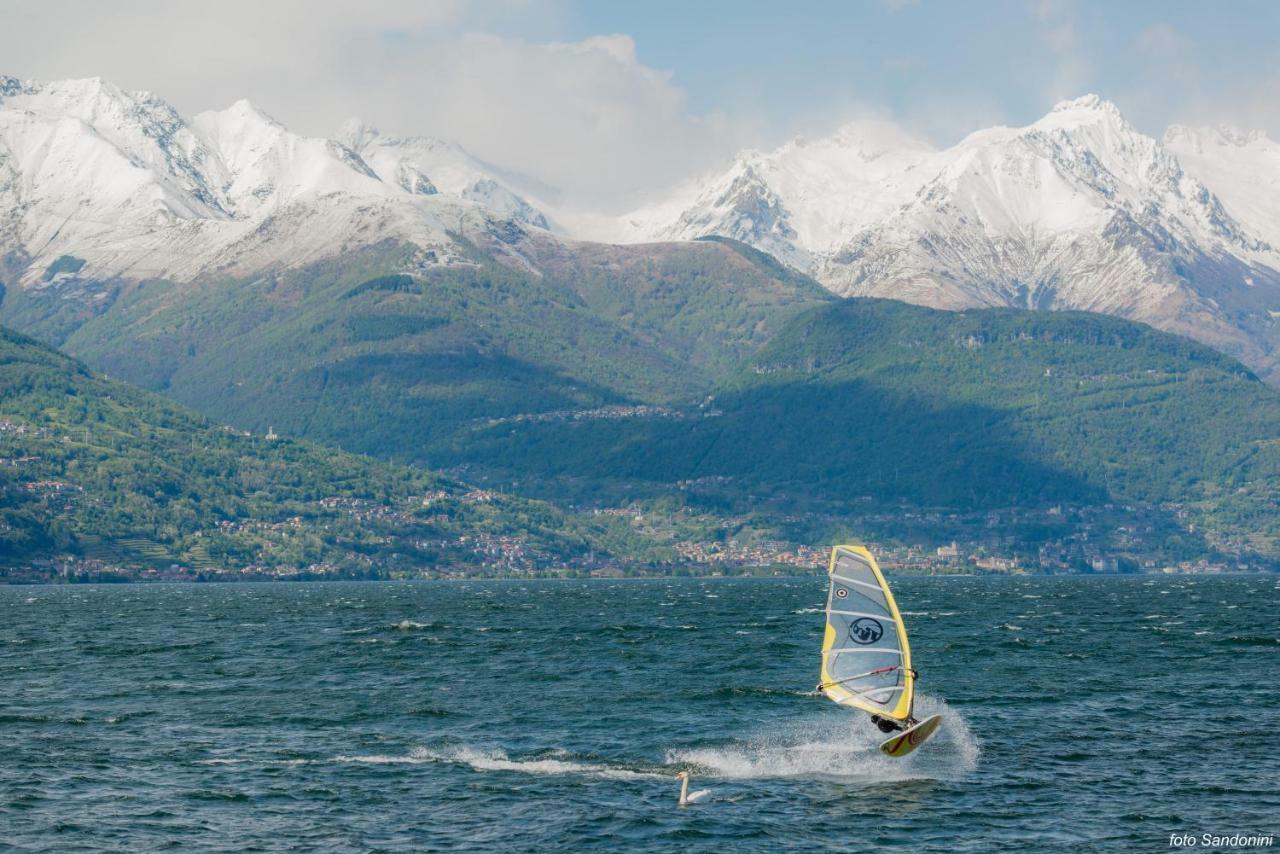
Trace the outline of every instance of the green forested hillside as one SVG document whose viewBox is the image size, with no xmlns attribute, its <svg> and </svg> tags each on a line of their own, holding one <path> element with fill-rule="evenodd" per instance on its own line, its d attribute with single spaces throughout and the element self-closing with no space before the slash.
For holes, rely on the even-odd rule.
<svg viewBox="0 0 1280 854">
<path fill-rule="evenodd" d="M 269 425 L 285 436 L 437 469 L 567 506 L 679 497 L 719 515 L 762 511 L 769 522 L 808 513 L 831 518 L 891 514 L 898 528 L 913 510 L 978 513 L 997 508 L 1145 504 L 1139 516 L 1147 539 L 1187 539 L 1182 556 L 1202 547 L 1280 556 L 1280 396 L 1227 356 L 1129 321 L 1089 314 L 994 310 L 947 313 L 884 300 L 839 300 L 767 256 L 727 240 L 620 247 L 525 237 L 516 262 L 500 248 L 473 246 L 447 266 L 399 243 L 247 279 L 212 279 L 191 283 L 94 283 L 94 297 L 47 288 L 9 291 L 0 313 L 112 375 L 163 393 L 217 420 L 260 435 Z M 1081 539 L 1099 521 L 1078 521 Z"/>
<path fill-rule="evenodd" d="M 281 432 L 401 460 L 431 462 L 436 446 L 476 420 L 631 402 L 659 402 L 693 397 L 734 371 L 795 313 L 832 299 L 820 286 L 750 249 L 718 242 L 630 247 L 584 244 L 568 252 L 561 242 L 522 245 L 538 271 L 499 261 L 475 248 L 472 262 L 447 266 L 420 264 L 413 248 L 389 245 L 300 269 L 243 280 L 203 281 L 189 286 L 154 282 L 110 292 L 94 317 L 62 311 L 68 300 L 53 290 L 11 293 L 3 306 L 3 317 L 111 375 L 158 391 L 221 420 L 259 431 L 273 424 Z"/>
<path fill-rule="evenodd" d="M 514 472 L 577 489 L 665 490 L 682 483 L 709 482 L 746 504 L 763 497 L 784 497 L 790 506 L 848 507 L 865 498 L 924 507 L 971 508 L 1138 501 L 1183 504 L 1203 523 L 1238 536 L 1262 534 L 1256 545 L 1273 552 L 1280 485 L 1280 396 L 1237 363 L 1201 345 L 1137 324 L 1099 315 L 995 310 L 949 313 L 884 300 L 850 300 L 804 312 L 717 391 L 712 402 L 686 408 L 675 417 L 498 424 L 460 436 L 446 462 L 463 460 L 507 476 Z"/>
<path fill-rule="evenodd" d="M 0 329 L 0 575 L 21 570 L 26 578 L 59 571 L 92 572 L 116 565 L 164 570 L 175 564 L 206 572 L 362 575 L 446 571 L 460 565 L 497 571 L 551 566 L 627 542 L 604 526 L 579 521 L 545 504 L 482 491 L 430 473 L 286 439 L 272 441 L 223 428 L 153 394 L 104 377 L 30 339 Z"/>
</svg>

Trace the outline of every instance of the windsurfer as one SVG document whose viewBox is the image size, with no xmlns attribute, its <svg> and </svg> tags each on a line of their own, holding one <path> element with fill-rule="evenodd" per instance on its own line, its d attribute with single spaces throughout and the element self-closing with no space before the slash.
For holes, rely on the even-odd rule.
<svg viewBox="0 0 1280 854">
<path fill-rule="evenodd" d="M 913 718 L 901 722 L 875 715 L 870 716 L 873 723 L 879 728 L 881 732 L 886 734 L 907 729 L 916 725 L 917 721 Z"/>
</svg>

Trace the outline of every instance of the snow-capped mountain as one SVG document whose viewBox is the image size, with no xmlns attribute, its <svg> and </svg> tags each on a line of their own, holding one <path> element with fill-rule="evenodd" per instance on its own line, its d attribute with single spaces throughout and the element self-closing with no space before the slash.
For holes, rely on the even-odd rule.
<svg viewBox="0 0 1280 854">
<path fill-rule="evenodd" d="M 31 231 L 25 236 L 33 243 L 44 243 L 70 230 L 77 238 L 118 228 L 149 229 L 177 220 L 228 217 L 208 187 L 201 171 L 212 154 L 168 105 L 144 93 L 124 93 L 99 80 L 65 81 L 42 85 L 24 84 L 13 78 L 0 77 L 0 194 L 6 229 L 17 231 L 24 224 L 10 214 L 21 213 Z"/>
<path fill-rule="evenodd" d="M 801 269 L 810 269 L 851 234 L 876 223 L 910 199 L 938 168 L 938 151 L 887 121 L 869 120 L 847 125 L 831 136 L 815 140 L 798 138 L 769 153 L 752 150 L 740 154 L 727 170 L 681 188 L 667 202 L 623 216 L 618 237 L 625 240 L 650 239 L 686 240 L 709 234 L 731 237 L 758 247 Z"/>
<path fill-rule="evenodd" d="M 244 99 L 225 110 L 197 114 L 189 125 L 192 131 L 215 155 L 206 161 L 203 176 L 225 211 L 235 218 L 250 218 L 302 202 L 312 202 L 328 194 L 336 193 L 375 198 L 391 198 L 397 195 L 394 187 L 388 187 L 353 151 L 335 141 L 297 136 Z"/>
<path fill-rule="evenodd" d="M 1227 212 L 1236 220 L 1252 230 L 1273 247 L 1280 248 L 1280 145 L 1261 131 L 1244 132 L 1231 126 L 1198 129 L 1175 125 L 1166 130 L 1163 145 L 1176 156 L 1185 169 L 1208 187 L 1221 201 Z"/>
<path fill-rule="evenodd" d="M 983 129 L 943 152 L 882 130 L 847 128 L 821 143 L 793 142 L 769 154 L 750 152 L 677 202 L 628 216 L 629 225 L 653 238 L 690 238 L 710 233 L 731 236 L 771 252 L 813 275 L 838 294 L 888 297 L 941 308 L 997 306 L 1088 310 L 1121 315 L 1206 341 L 1242 358 L 1266 375 L 1278 376 L 1273 311 L 1280 312 L 1280 269 L 1274 199 L 1261 184 L 1236 191 L 1235 165 L 1225 143 L 1199 147 L 1208 152 L 1194 170 L 1211 185 L 1229 186 L 1226 203 L 1183 167 L 1174 151 L 1131 127 L 1114 105 L 1093 95 L 1061 103 L 1030 127 Z M 1253 139 L 1250 166 L 1265 167 L 1280 181 L 1268 141 Z"/>
<path fill-rule="evenodd" d="M 838 293 L 899 297 L 947 308 L 984 305 L 1080 309 L 1112 313 L 1167 326 L 1201 296 L 1184 272 L 1211 261 L 1234 267 L 1241 286 L 1253 263 L 1276 258 L 1267 245 L 1224 212 L 1220 202 L 1158 143 L 1132 129 L 1112 104 L 1090 97 L 1060 104 L 1046 117 L 1025 129 L 996 128 L 973 134 L 953 149 L 939 173 L 922 187 L 908 204 L 844 244 L 820 263 L 819 276 Z"/>
<path fill-rule="evenodd" d="M 50 265 L 65 254 L 81 261 L 80 277 L 189 280 L 215 273 L 243 273 L 274 266 L 296 265 L 391 238 L 417 243 L 437 261 L 447 261 L 456 240 L 450 235 L 487 233 L 518 217 L 526 225 L 543 226 L 535 213 L 517 217 L 522 201 L 477 178 L 459 192 L 435 192 L 436 184 L 418 168 L 427 159 L 402 156 L 385 177 L 342 141 L 298 136 L 245 101 L 186 120 L 169 105 L 149 93 L 125 91 L 99 78 L 43 83 L 0 77 L 0 255 L 28 287 L 44 285 Z M 451 186 L 455 174 L 442 169 L 441 183 Z M 379 155 L 388 147 L 371 143 Z"/>
<path fill-rule="evenodd" d="M 354 118 L 340 129 L 338 138 L 361 156 L 382 181 L 416 194 L 430 195 L 437 192 L 474 202 L 506 218 L 546 230 L 553 228 L 546 214 L 507 184 L 500 170 L 474 157 L 457 144 L 428 137 L 393 138 L 382 135 L 378 130 Z"/>
<path fill-rule="evenodd" d="M 747 242 L 814 276 L 838 294 L 888 297 L 943 308 L 1002 306 L 1099 311 L 1136 319 L 1213 344 L 1280 383 L 1280 145 L 1261 134 L 1173 127 L 1160 142 L 1133 129 L 1115 106 L 1092 95 L 1063 103 L 1029 127 L 984 129 L 941 151 L 882 120 L 857 121 L 822 139 L 797 139 L 771 152 L 744 151 L 728 168 L 680 188 L 665 202 L 613 220 L 574 209 L 534 181 L 482 161 L 451 142 L 422 137 L 394 138 L 353 120 L 332 139 L 298 136 L 245 101 L 186 119 L 161 99 L 95 79 L 41 83 L 0 76 L 0 279 L 24 288 L 44 288 L 65 281 L 193 280 L 302 265 L 391 240 L 418 246 L 423 264 L 454 263 L 479 243 L 521 265 L 537 267 L 529 235 L 572 252 L 564 231 L 619 242 L 687 240 L 715 233 Z"/>
</svg>

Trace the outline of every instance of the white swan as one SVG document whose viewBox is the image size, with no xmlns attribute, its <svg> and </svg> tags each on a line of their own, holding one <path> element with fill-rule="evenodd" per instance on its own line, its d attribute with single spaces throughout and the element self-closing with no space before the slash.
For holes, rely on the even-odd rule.
<svg viewBox="0 0 1280 854">
<path fill-rule="evenodd" d="M 688 793 L 688 787 L 690 776 L 689 771 L 681 771 L 676 775 L 681 781 L 681 788 L 678 803 L 681 806 L 693 804 L 704 798 L 710 794 L 711 790 L 707 789 L 699 790 L 692 793 Z"/>
</svg>

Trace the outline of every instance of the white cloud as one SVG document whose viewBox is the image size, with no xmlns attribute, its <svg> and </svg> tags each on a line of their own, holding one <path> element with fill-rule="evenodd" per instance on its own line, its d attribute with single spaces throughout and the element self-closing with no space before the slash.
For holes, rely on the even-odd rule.
<svg viewBox="0 0 1280 854">
<path fill-rule="evenodd" d="M 411 123 L 429 132 L 458 139 L 480 156 L 531 174 L 579 199 L 601 202 L 632 195 L 655 184 L 673 183 L 695 169 L 704 168 L 733 149 L 729 122 L 721 116 L 699 117 L 689 114 L 684 91 L 666 73 L 649 68 L 637 60 L 633 40 L 623 35 L 600 36 L 573 43 L 533 43 L 484 35 L 467 35 L 407 64 L 397 75 L 400 83 L 385 89 L 373 103 L 378 114 L 393 115 L 397 105 L 412 100 L 412 112 L 389 123 L 403 130 Z M 406 91 L 418 80 L 430 80 L 413 95 Z"/>
<path fill-rule="evenodd" d="M 1229 95 L 1213 94 L 1200 89 L 1169 109 L 1177 123 L 1194 126 L 1230 125 L 1245 131 L 1264 130 L 1272 139 L 1280 140 L 1280 75 L 1269 75 L 1250 82 L 1248 86 Z"/>
<path fill-rule="evenodd" d="M 995 97 L 974 94 L 963 96 L 925 96 L 917 99 L 902 112 L 900 120 L 904 126 L 941 147 L 953 145 L 972 132 L 988 127 L 1005 124 L 1010 120 L 1006 111 Z"/>
<path fill-rule="evenodd" d="M 533 8 L 515 0 L 481 3 L 458 0 L 378 0 L 356 6 L 337 0 L 224 0 L 218 4 L 129 0 L 109 4 L 51 0 L 41 4 L 0 2 L 0 49 L 5 73 L 42 79 L 100 75 L 124 87 L 154 90 L 187 114 L 225 106 L 243 96 L 302 133 L 330 135 L 343 120 L 356 114 L 394 134 L 432 134 L 458 141 L 479 156 L 524 173 L 589 204 L 616 208 L 656 185 L 670 184 L 728 155 L 736 146 L 737 134 L 725 117 L 691 115 L 683 90 L 668 73 L 648 67 L 637 56 L 634 41 L 626 35 L 602 35 L 575 42 L 540 41 L 489 34 L 495 29 L 552 30 L 557 7 L 543 3 Z"/>
<path fill-rule="evenodd" d="M 358 116 L 392 134 L 432 134 L 456 140 L 486 160 L 537 179 L 573 202 L 610 211 L 625 209 L 696 173 L 715 168 L 746 143 L 769 148 L 789 135 L 833 126 L 838 117 L 868 109 L 858 80 L 837 75 L 806 84 L 787 67 L 779 76 L 795 88 L 785 110 L 756 105 L 753 77 L 746 75 L 732 115 L 692 109 L 679 79 L 647 64 L 630 36 L 609 33 L 569 42 L 563 35 L 572 17 L 554 0 L 373 0 L 354 5 L 344 0 L 175 0 L 0 0 L 0 72 L 44 79 L 98 75 L 128 88 L 151 89 L 189 115 L 246 97 L 303 134 L 331 134 L 347 117 Z M 1011 120 L 1009 90 L 1031 90 L 1044 107 L 1102 85 L 1143 128 L 1158 135 L 1171 117 L 1187 122 L 1227 120 L 1280 133 L 1280 66 L 1272 59 L 1257 74 L 1235 76 L 1227 88 L 1194 42 L 1200 34 L 1152 21 L 1131 42 L 1142 69 L 1125 80 L 1107 72 L 1115 64 L 1092 48 L 1090 22 L 1069 0 L 1032 0 L 1025 16 L 1005 16 L 1011 37 L 1036 45 L 1034 60 L 996 81 L 975 78 L 974 86 L 948 85 L 965 73 L 955 54 L 934 55 L 926 42 L 910 39 L 880 62 L 879 73 L 909 94 L 895 112 L 902 123 L 944 145 L 983 125 Z M 933 11 L 926 5 L 902 13 L 924 25 Z M 912 6 L 911 0 L 880 0 L 889 12 Z M 736 68 L 724 69 L 726 91 L 732 94 Z M 770 108 L 791 117 L 768 122 Z M 783 61 L 751 56 L 741 62 Z M 964 38 L 948 33 L 948 45 Z"/>
<path fill-rule="evenodd" d="M 1091 67 L 1082 50 L 1077 35 L 1072 4 L 1063 0 L 1042 0 L 1035 6 L 1035 15 L 1040 23 L 1040 38 L 1048 49 L 1051 60 L 1051 75 L 1045 94 L 1050 101 L 1056 101 L 1077 96 L 1087 88 L 1091 77 Z"/>
<path fill-rule="evenodd" d="M 1223 87 L 1220 76 L 1205 61 L 1205 52 L 1194 37 L 1164 22 L 1156 22 L 1142 29 L 1134 38 L 1134 48 L 1142 58 L 1149 73 L 1120 90 L 1121 102 L 1137 123 L 1158 136 L 1169 123 L 1199 126 L 1226 124 L 1246 130 L 1263 130 L 1280 140 L 1280 71 L 1273 62 L 1253 75 L 1233 81 L 1231 86 Z"/>
</svg>

